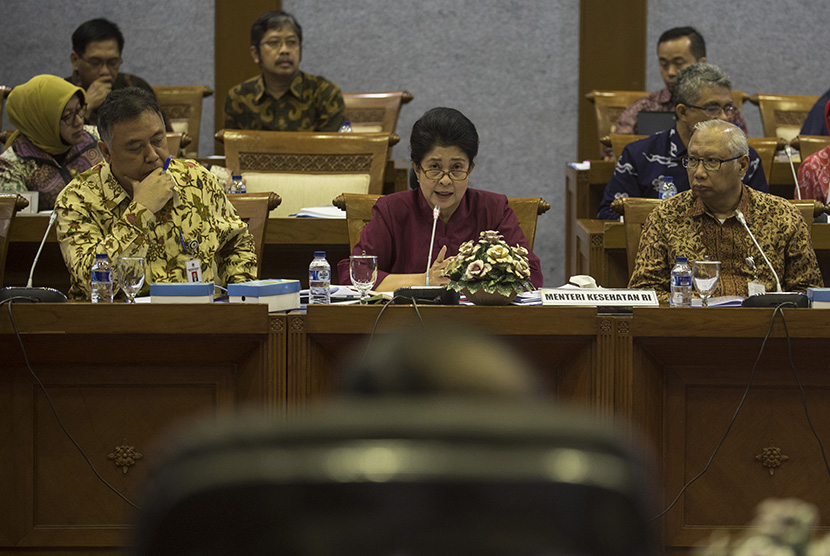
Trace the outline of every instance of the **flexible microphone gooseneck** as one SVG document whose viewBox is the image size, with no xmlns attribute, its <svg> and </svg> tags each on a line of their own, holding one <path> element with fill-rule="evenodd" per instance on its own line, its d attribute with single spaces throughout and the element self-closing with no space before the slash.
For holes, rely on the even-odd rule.
<svg viewBox="0 0 830 556">
<path fill-rule="evenodd" d="M 797 177 L 792 157 L 791 148 L 789 144 L 787 144 L 784 149 L 787 156 L 792 173 L 794 181 L 795 187 L 795 193 L 797 201 L 802 199 Z"/>
<path fill-rule="evenodd" d="M 759 244 L 748 226 L 742 211 L 735 209 L 735 218 L 741 223 L 748 233 L 753 242 L 772 273 L 776 283 L 776 291 L 780 293 L 782 290 L 781 284 L 778 276 L 773 266 Z"/>
<path fill-rule="evenodd" d="M 26 302 L 64 302 L 68 300 L 62 292 L 52 288 L 42 287 L 33 287 L 33 276 L 39 257 L 48 235 L 56 219 L 57 214 L 54 208 L 50 216 L 47 228 L 42 239 L 30 270 L 26 287 L 7 287 L 0 290 L 0 302 L 11 299 Z"/>
<path fill-rule="evenodd" d="M 57 216 L 57 212 L 53 209 L 51 213 L 46 231 L 43 237 L 38 249 L 29 273 L 28 280 L 26 286 L 27 288 L 31 288 L 33 284 L 33 274 L 43 247 L 50 231 L 55 221 Z"/>
<path fill-rule="evenodd" d="M 426 270 L 425 286 L 430 286 L 430 269 L 432 262 L 432 258 L 434 242 L 434 238 L 436 229 L 437 221 L 439 217 L 440 213 L 440 208 L 437 204 L 433 210 L 433 222 L 428 259 L 427 263 Z"/>
</svg>

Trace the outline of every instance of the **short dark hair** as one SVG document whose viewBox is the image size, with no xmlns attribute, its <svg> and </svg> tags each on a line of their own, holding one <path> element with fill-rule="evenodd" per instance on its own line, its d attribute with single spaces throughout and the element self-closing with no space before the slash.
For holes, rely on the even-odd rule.
<svg viewBox="0 0 830 556">
<path fill-rule="evenodd" d="M 413 126 L 410 138 L 410 160 L 419 166 L 426 155 L 436 147 L 441 146 L 445 147 L 456 146 L 464 152 L 472 163 L 477 155 L 479 144 L 479 137 L 475 125 L 459 111 L 453 108 L 437 107 L 428 111 L 416 121 Z M 418 187 L 417 178 L 414 171 L 410 171 L 410 186 L 413 190 Z"/>
<path fill-rule="evenodd" d="M 147 90 L 135 87 L 129 87 L 111 91 L 98 109 L 98 130 L 101 138 L 110 148 L 112 144 L 113 128 L 116 123 L 136 119 L 146 111 L 151 110 L 158 115 L 164 125 L 164 117 L 155 97 Z"/>
<path fill-rule="evenodd" d="M 685 37 L 690 38 L 690 53 L 698 60 L 706 56 L 706 48 L 705 41 L 701 34 L 694 28 L 689 26 L 683 27 L 675 27 L 664 32 L 660 37 L 658 41 L 658 46 L 663 43 Z"/>
<path fill-rule="evenodd" d="M 253 24 L 251 28 L 251 45 L 255 47 L 259 52 L 259 43 L 267 31 L 274 29 L 280 29 L 286 25 L 290 26 L 296 34 L 301 45 L 303 39 L 301 27 L 292 14 L 279 10 L 267 12 L 258 18 Z"/>
<path fill-rule="evenodd" d="M 76 29 L 72 35 L 72 48 L 78 54 L 83 55 L 89 43 L 91 42 L 114 39 L 117 41 L 119 54 L 123 53 L 124 38 L 119 28 L 115 23 L 103 18 L 98 18 L 84 22 Z"/>
</svg>

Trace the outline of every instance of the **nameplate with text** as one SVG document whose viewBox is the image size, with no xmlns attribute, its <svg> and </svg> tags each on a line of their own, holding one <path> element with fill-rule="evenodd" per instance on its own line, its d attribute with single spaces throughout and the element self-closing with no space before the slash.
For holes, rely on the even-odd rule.
<svg viewBox="0 0 830 556">
<path fill-rule="evenodd" d="M 654 290 L 622 289 L 589 289 L 567 288 L 542 288 L 541 292 L 542 304 L 546 306 L 616 306 L 620 307 L 649 306 L 660 306 Z"/>
</svg>

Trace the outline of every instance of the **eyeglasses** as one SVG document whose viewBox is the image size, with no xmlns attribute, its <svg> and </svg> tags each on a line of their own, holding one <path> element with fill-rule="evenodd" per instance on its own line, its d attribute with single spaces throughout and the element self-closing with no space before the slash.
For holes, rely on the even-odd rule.
<svg viewBox="0 0 830 556">
<path fill-rule="evenodd" d="M 290 37 L 283 40 L 278 38 L 273 38 L 266 41 L 260 43 L 260 46 L 266 46 L 273 50 L 279 50 L 284 43 L 286 47 L 293 50 L 297 48 L 300 43 L 298 38 L 294 37 Z"/>
<path fill-rule="evenodd" d="M 76 117 L 80 117 L 83 122 L 87 107 L 87 105 L 80 105 L 75 110 L 71 110 L 67 113 L 63 114 L 60 119 L 65 125 L 70 125 L 74 122 Z"/>
<path fill-rule="evenodd" d="M 426 178 L 428 179 L 437 181 L 443 179 L 444 175 L 448 175 L 452 181 L 463 181 L 470 174 L 469 170 L 462 170 L 454 169 L 446 171 L 439 169 L 425 169 L 421 165 L 421 170 L 423 171 Z"/>
<path fill-rule="evenodd" d="M 112 70 L 117 70 L 123 62 L 123 58 L 121 57 L 113 58 L 106 60 L 99 58 L 90 58 L 88 59 L 76 52 L 79 58 L 91 66 L 97 69 L 105 65 Z"/>
<path fill-rule="evenodd" d="M 683 157 L 681 161 L 684 168 L 690 168 L 695 169 L 701 162 L 705 170 L 714 172 L 719 170 L 723 163 L 739 159 L 742 155 L 741 155 L 727 159 L 707 158 L 706 159 L 693 157 Z"/>
<path fill-rule="evenodd" d="M 686 104 L 687 107 L 701 110 L 706 112 L 709 117 L 715 118 L 719 116 L 722 111 L 729 119 L 737 113 L 737 107 L 733 104 L 729 104 L 722 106 L 715 104 L 709 105 L 705 107 L 697 106 L 689 104 Z"/>
</svg>

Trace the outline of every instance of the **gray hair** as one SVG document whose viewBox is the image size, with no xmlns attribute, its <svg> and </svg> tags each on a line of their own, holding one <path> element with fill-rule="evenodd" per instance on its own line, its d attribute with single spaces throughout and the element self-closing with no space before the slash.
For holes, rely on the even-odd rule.
<svg viewBox="0 0 830 556">
<path fill-rule="evenodd" d="M 703 131 L 718 131 L 725 134 L 725 142 L 730 157 L 749 155 L 749 147 L 747 139 L 743 131 L 734 124 L 721 120 L 715 119 L 700 122 L 694 126 L 694 132 Z"/>
<path fill-rule="evenodd" d="M 732 84 L 730 80 L 722 70 L 715 65 L 703 62 L 699 62 L 686 67 L 679 72 L 675 84 L 674 99 L 676 104 L 693 105 L 698 102 L 701 89 L 705 87 L 722 88 L 732 89 Z"/>
</svg>

